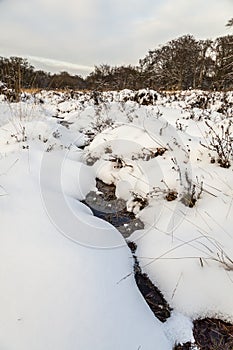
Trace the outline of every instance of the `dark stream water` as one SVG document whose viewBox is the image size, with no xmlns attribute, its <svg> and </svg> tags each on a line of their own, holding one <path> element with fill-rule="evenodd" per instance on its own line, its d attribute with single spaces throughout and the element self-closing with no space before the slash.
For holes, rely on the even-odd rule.
<svg viewBox="0 0 233 350">
<path fill-rule="evenodd" d="M 135 280 L 140 291 L 153 313 L 160 321 L 165 322 L 170 315 L 171 309 L 158 288 L 152 283 L 147 275 L 143 273 L 135 254 L 137 248 L 136 244 L 128 239 L 131 234 L 136 230 L 145 228 L 143 222 L 139 219 L 131 212 L 127 211 L 126 202 L 121 199 L 117 199 L 115 195 L 115 185 L 108 185 L 96 178 L 96 186 L 98 190 L 97 192 L 93 191 L 89 192 L 83 202 L 85 204 L 92 210 L 94 215 L 102 219 L 107 221 L 117 228 L 126 240 L 127 243 L 133 255 L 134 261 L 134 274 Z"/>
</svg>

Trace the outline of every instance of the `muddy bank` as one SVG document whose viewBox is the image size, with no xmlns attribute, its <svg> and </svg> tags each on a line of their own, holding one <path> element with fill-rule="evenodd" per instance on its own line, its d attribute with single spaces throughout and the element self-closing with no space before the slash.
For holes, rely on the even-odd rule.
<svg viewBox="0 0 233 350">
<path fill-rule="evenodd" d="M 193 332 L 195 340 L 195 344 L 188 343 L 181 345 L 177 345 L 173 350 L 191 350 L 195 349 L 200 350 L 233 350 L 233 325 L 218 319 L 208 318 L 203 319 L 194 321 L 194 325 Z"/>
<path fill-rule="evenodd" d="M 233 325 L 222 321 L 218 319 L 207 318 L 200 320 L 194 320 L 194 328 L 193 332 L 197 344 L 201 350 L 233 350 Z"/>
</svg>

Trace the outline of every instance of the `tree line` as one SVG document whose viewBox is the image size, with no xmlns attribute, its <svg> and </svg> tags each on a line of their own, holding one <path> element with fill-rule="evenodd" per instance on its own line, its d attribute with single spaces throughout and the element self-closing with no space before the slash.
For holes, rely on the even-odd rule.
<svg viewBox="0 0 233 350">
<path fill-rule="evenodd" d="M 19 57 L 9 57 L 11 58 L 0 57 L 0 81 L 4 82 L 8 87 L 18 92 L 22 89 L 32 88 L 47 89 L 66 89 L 81 90 L 85 89 L 98 90 L 113 90 L 130 89 L 137 90 L 141 88 L 149 88 L 157 90 L 182 90 L 191 88 L 195 89 L 214 90 L 226 90 L 233 89 L 233 35 L 229 35 L 212 40 L 197 40 L 191 35 L 184 35 L 148 52 L 144 58 L 140 59 L 137 66 L 130 65 L 124 66 L 112 66 L 105 64 L 95 66 L 93 71 L 85 78 L 79 75 L 72 75 L 65 71 L 56 74 L 52 74 L 41 70 L 37 70 L 29 63 L 27 59 Z M 226 24 L 233 27 L 233 18 Z"/>
</svg>

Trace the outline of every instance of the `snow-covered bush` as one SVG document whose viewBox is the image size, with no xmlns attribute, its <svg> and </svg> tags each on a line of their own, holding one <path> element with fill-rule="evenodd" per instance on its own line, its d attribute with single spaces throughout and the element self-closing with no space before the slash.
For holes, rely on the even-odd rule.
<svg viewBox="0 0 233 350">
<path fill-rule="evenodd" d="M 202 181 L 199 185 L 199 183 L 195 184 L 193 183 L 192 179 L 190 179 L 188 174 L 186 171 L 185 176 L 186 180 L 185 191 L 182 195 L 181 200 L 182 203 L 186 206 L 190 208 L 194 207 L 194 206 L 199 198 L 200 199 L 201 194 L 203 190 L 203 185 Z"/>
<path fill-rule="evenodd" d="M 218 157 L 217 160 L 221 167 L 225 168 L 229 168 L 231 165 L 231 161 L 233 154 L 233 138 L 231 134 L 231 130 L 232 121 L 230 120 L 229 119 L 226 125 L 221 124 L 220 129 L 222 130 L 218 130 L 208 122 L 207 121 L 205 122 L 209 130 L 208 135 L 209 144 L 207 147 L 211 150 L 216 152 Z M 212 158 L 212 162 L 214 162 L 214 158 Z"/>
</svg>

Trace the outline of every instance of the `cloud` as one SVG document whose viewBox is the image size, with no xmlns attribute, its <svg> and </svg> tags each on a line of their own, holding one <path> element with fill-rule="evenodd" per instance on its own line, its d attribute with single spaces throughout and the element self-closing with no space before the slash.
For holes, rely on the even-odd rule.
<svg viewBox="0 0 233 350">
<path fill-rule="evenodd" d="M 144 42 L 148 49 L 152 49 L 160 44 L 164 44 L 170 40 L 186 34 L 192 34 L 198 39 L 214 38 L 218 36 L 228 35 L 225 26 L 226 21 L 229 17 L 229 13 L 233 13 L 233 2 L 227 0 L 223 0 L 220 2 L 217 0 L 208 0 L 204 1 L 200 0 L 192 0 L 188 1 L 184 0 L 166 0 L 157 7 L 156 12 L 151 13 L 151 18 L 142 21 L 138 23 L 138 41 Z"/>
<path fill-rule="evenodd" d="M 90 73 L 93 69 L 93 67 L 76 64 L 73 63 L 56 60 L 51 59 L 42 57 L 31 56 L 27 56 L 28 60 L 33 64 L 38 65 L 51 72 L 66 71 L 66 70 L 73 73 L 74 74 L 85 74 Z"/>
<path fill-rule="evenodd" d="M 149 50 L 174 38 L 187 33 L 192 34 L 198 38 L 214 37 L 228 34 L 229 30 L 224 26 L 233 13 L 233 0 L 158 0 L 154 1 L 148 0 L 69 0 L 65 1 L 49 0 L 5 0 L 0 3 L 0 31 L 6 35 L 0 37 L 0 55 L 11 55 L 32 56 L 39 58 L 43 57 L 55 62 L 73 62 L 70 64 L 61 64 L 60 68 L 75 69 L 72 64 L 90 67 L 100 63 L 119 64 L 136 64 Z M 53 64 L 47 64 L 52 70 Z"/>
</svg>

